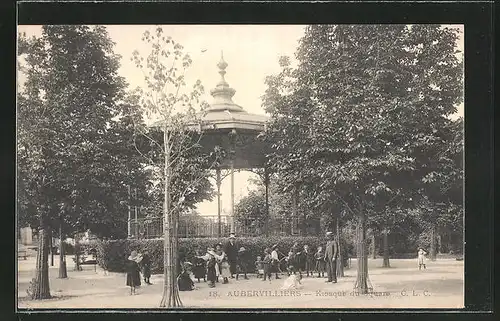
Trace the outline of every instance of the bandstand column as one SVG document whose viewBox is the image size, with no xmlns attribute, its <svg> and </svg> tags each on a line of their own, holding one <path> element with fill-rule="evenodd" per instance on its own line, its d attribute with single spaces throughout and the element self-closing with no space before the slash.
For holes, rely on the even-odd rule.
<svg viewBox="0 0 500 321">
<path fill-rule="evenodd" d="M 230 211 L 231 221 L 231 233 L 235 233 L 234 216 L 234 159 L 233 157 L 230 161 L 230 166 L 231 186 L 231 207 Z"/>
<path fill-rule="evenodd" d="M 218 235 L 219 239 L 222 235 L 221 222 L 221 191 L 220 193 L 221 185 L 221 172 L 220 168 L 217 168 L 216 171 L 216 175 L 217 195 L 217 204 L 218 224 Z"/>
</svg>

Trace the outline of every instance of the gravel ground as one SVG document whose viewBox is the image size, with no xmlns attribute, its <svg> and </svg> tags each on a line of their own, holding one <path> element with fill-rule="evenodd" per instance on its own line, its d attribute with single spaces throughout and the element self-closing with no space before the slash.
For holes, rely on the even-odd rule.
<svg viewBox="0 0 500 321">
<path fill-rule="evenodd" d="M 345 276 L 336 284 L 325 283 L 326 278 L 303 277 L 301 289 L 285 292 L 280 289 L 284 280 L 263 281 L 250 274 L 250 280 L 231 280 L 229 284 L 217 283 L 217 287 L 211 290 L 205 282 L 197 283 L 195 291 L 181 292 L 181 300 L 186 308 L 362 308 L 462 308 L 464 304 L 463 297 L 463 281 L 464 269 L 463 262 L 445 258 L 434 262 L 428 262 L 427 269 L 419 271 L 416 267 L 416 260 L 391 260 L 391 268 L 381 268 L 382 259 L 369 260 L 369 278 L 373 288 L 373 294 L 357 296 L 352 292 L 356 279 L 356 261 L 352 260 L 352 268 L 345 271 Z M 95 308 L 158 308 L 161 297 L 163 284 L 162 275 L 154 275 L 151 279 L 152 285 L 144 285 L 138 289 L 136 295 L 131 296 L 125 284 L 125 274 L 113 273 L 106 273 L 98 268 L 95 272 L 93 266 L 85 266 L 83 271 L 73 271 L 72 259 L 68 257 L 68 279 L 57 279 L 58 262 L 56 257 L 54 267 L 50 267 L 50 284 L 52 299 L 37 301 L 33 301 L 27 298 L 26 290 L 34 274 L 35 258 L 24 260 L 18 260 L 18 307 L 32 309 L 42 308 L 46 309 Z"/>
</svg>

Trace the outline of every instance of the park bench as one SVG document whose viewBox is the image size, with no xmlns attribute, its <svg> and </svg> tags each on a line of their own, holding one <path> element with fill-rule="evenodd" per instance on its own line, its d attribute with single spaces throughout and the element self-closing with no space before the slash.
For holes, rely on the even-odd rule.
<svg viewBox="0 0 500 321">
<path fill-rule="evenodd" d="M 82 266 L 83 265 L 93 265 L 94 267 L 94 272 L 96 272 L 97 261 L 94 259 L 90 260 L 81 260 L 83 261 L 79 264 Z"/>
<path fill-rule="evenodd" d="M 95 258 L 95 250 L 92 250 L 88 253 L 82 253 L 79 257 L 79 266 L 88 265 L 93 265 L 94 267 L 94 271 L 96 271 L 97 261 L 96 259 L 87 259 L 87 255 L 93 255 Z M 73 258 L 73 261 L 75 261 L 75 258 Z"/>
<path fill-rule="evenodd" d="M 19 249 L 18 252 L 18 258 L 24 258 L 22 259 L 27 260 L 27 252 L 28 251 L 24 250 Z"/>
</svg>

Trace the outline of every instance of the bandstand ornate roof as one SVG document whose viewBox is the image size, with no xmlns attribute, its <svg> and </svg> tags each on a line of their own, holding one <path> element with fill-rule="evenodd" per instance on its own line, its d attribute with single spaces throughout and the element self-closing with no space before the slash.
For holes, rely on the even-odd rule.
<svg viewBox="0 0 500 321">
<path fill-rule="evenodd" d="M 225 79 L 226 69 L 228 65 L 224 60 L 223 55 L 221 55 L 221 59 L 217 65 L 221 78 L 217 85 L 210 92 L 213 98 L 212 102 L 207 109 L 198 114 L 198 119 L 202 121 L 190 125 L 195 131 L 202 131 L 203 135 L 200 143 L 207 152 L 218 146 L 228 150 L 234 149 L 234 154 L 233 165 L 235 169 L 254 168 L 264 167 L 265 162 L 266 146 L 258 137 L 265 129 L 269 117 L 265 115 L 253 114 L 244 110 L 243 107 L 233 102 L 232 98 L 237 90 L 231 88 Z M 230 168 L 230 159 L 228 158 L 222 163 L 221 168 Z"/>
</svg>

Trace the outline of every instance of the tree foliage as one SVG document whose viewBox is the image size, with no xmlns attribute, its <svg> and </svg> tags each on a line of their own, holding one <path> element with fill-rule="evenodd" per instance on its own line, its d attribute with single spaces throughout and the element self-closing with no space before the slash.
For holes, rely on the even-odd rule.
<svg viewBox="0 0 500 321">
<path fill-rule="evenodd" d="M 27 224 L 40 229 L 41 234 L 37 270 L 37 286 L 49 285 L 46 264 L 48 247 L 46 239 L 48 230 L 63 231 L 61 237 L 90 229 L 95 235 L 117 237 L 124 235 L 126 219 L 123 200 L 127 198 L 125 185 L 130 184 L 140 184 L 145 177 L 128 141 L 133 133 L 128 126 L 126 119 L 117 119 L 127 107 L 124 80 L 118 76 L 119 58 L 113 52 L 113 44 L 104 28 L 100 26 L 42 26 L 42 36 L 28 39 L 20 35 L 20 68 L 25 81 L 18 94 L 18 218 L 20 224 Z M 35 293 L 49 292 L 36 289 Z"/>
<path fill-rule="evenodd" d="M 374 213 L 395 213 L 387 209 L 407 207 L 410 197 L 414 201 L 442 193 L 442 189 L 433 189 L 426 183 L 428 179 L 442 174 L 440 167 L 443 163 L 441 152 L 460 136 L 453 135 L 453 121 L 448 117 L 456 112 L 456 107 L 462 100 L 462 64 L 456 56 L 457 31 L 437 25 L 315 25 L 307 27 L 296 54 L 299 66 L 292 69 L 290 59 L 281 58 L 282 73 L 267 78 L 268 89 L 264 97 L 264 107 L 272 116 L 267 136 L 268 141 L 273 143 L 273 152 L 269 155 L 283 192 L 297 188 L 307 191 L 305 202 L 312 208 L 333 209 L 344 208 L 350 216 L 358 219 L 360 252 L 364 252 L 366 220 Z M 365 272 L 366 264 L 357 268 Z"/>
<path fill-rule="evenodd" d="M 71 26 L 44 26 L 41 38 L 30 39 L 26 60 L 27 75 L 24 89 L 19 95 L 18 165 L 20 177 L 20 198 L 23 203 L 19 218 L 37 227 L 41 217 L 47 217 L 47 224 L 55 228 L 63 221 L 67 233 L 89 229 L 99 236 L 118 236 L 123 229 L 126 218 L 122 201 L 127 199 L 126 185 L 139 184 L 144 180 L 140 165 L 130 143 L 133 133 L 126 118 L 115 119 L 129 108 L 124 94 L 125 82 L 118 74 L 119 58 L 113 52 L 113 44 L 103 27 Z"/>
</svg>

